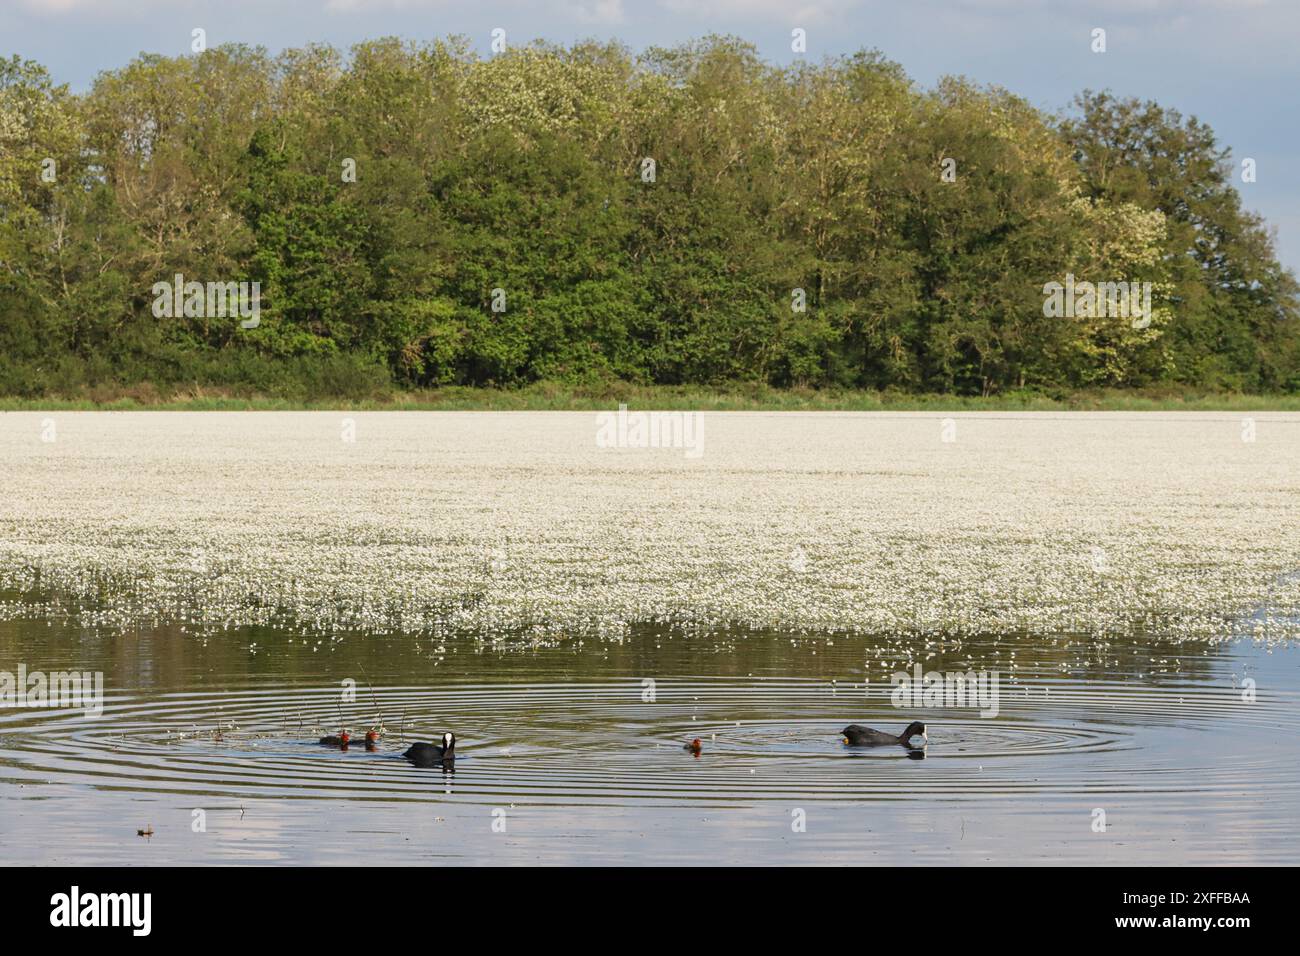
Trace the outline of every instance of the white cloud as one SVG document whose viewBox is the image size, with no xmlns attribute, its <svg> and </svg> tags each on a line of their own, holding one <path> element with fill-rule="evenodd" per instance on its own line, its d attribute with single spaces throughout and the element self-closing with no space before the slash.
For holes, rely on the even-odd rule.
<svg viewBox="0 0 1300 956">
<path fill-rule="evenodd" d="M 661 6 L 676 14 L 691 15 L 703 19 L 748 17 L 797 25 L 803 23 L 824 22 L 853 8 L 867 6 L 866 0 L 786 0 L 697 0 L 660 0 Z"/>
<path fill-rule="evenodd" d="M 19 0 L 21 6 L 33 12 L 41 14 L 59 14 L 87 10 L 112 13 L 120 12 L 130 7 L 162 6 L 161 0 L 141 0 L 137 3 L 132 4 L 124 0 L 51 0 Z"/>
<path fill-rule="evenodd" d="M 1041 10 L 1054 10 L 1064 15 L 1086 15 L 1091 13 L 1114 12 L 1144 13 L 1149 12 L 1182 12 L 1190 8 L 1203 8 L 1226 10 L 1242 10 L 1257 9 L 1269 6 L 1274 0 L 1084 0 L 1080 2 L 1062 3 L 1058 0 L 955 0 L 956 4 L 963 7 L 998 11 L 1029 8 Z"/>
<path fill-rule="evenodd" d="M 625 19 L 623 0 L 563 0 L 560 5 L 563 10 L 579 22 L 607 24 L 620 23 Z"/>
<path fill-rule="evenodd" d="M 388 8 L 397 10 L 410 9 L 430 8 L 444 5 L 446 0 L 326 0 L 325 6 L 327 10 L 338 12 L 353 12 L 381 8 Z"/>
</svg>

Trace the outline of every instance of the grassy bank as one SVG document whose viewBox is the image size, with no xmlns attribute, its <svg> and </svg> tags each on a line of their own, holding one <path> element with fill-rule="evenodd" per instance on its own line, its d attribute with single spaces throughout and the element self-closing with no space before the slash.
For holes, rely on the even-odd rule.
<svg viewBox="0 0 1300 956">
<path fill-rule="evenodd" d="M 1117 411 L 1300 411 L 1300 395 L 1258 395 L 1176 390 L 1129 391 L 1109 390 L 1043 393 L 1025 391 L 985 397 L 866 391 L 798 389 L 779 390 L 761 386 L 641 386 L 619 383 L 590 387 L 540 383 L 519 389 L 451 387 L 435 390 L 398 392 L 365 399 L 344 398 L 303 401 L 279 397 L 200 388 L 160 391 L 150 387 L 100 388 L 95 391 L 61 397 L 25 398 L 0 397 L 0 411 L 63 410 L 528 410 L 605 410 L 619 403 L 643 409 L 782 411 L 786 410 L 871 411 L 1033 411 L 1086 410 Z"/>
</svg>

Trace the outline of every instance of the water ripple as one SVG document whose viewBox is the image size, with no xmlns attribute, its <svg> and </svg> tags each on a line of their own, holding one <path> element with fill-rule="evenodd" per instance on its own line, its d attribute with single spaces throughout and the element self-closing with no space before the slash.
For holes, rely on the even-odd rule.
<svg viewBox="0 0 1300 956">
<path fill-rule="evenodd" d="M 379 688 L 340 708 L 337 691 L 288 685 L 248 687 L 219 692 L 112 697 L 99 721 L 68 711 L 0 711 L 0 782 L 58 781 L 119 790 L 322 799 L 423 800 L 571 804 L 653 801 L 873 800 L 968 799 L 1031 794 L 1238 792 L 1247 780 L 1255 797 L 1300 785 L 1300 769 L 1286 750 L 1232 744 L 1267 731 L 1295 735 L 1300 719 L 1295 694 L 1276 694 L 1245 705 L 1235 691 L 1173 682 L 1164 685 L 1062 681 L 1004 689 L 999 716 L 982 720 L 974 710 L 897 712 L 883 699 L 816 680 L 725 679 L 663 680 L 653 702 L 643 701 L 640 681 L 511 683 Z M 923 760 L 910 760 L 902 747 L 855 749 L 843 747 L 838 732 L 849 721 L 895 730 L 914 717 L 928 722 L 931 739 Z M 456 773 L 412 767 L 399 755 L 411 739 L 434 739 L 445 729 L 458 734 Z M 356 730 L 375 721 L 377 708 L 389 731 L 378 751 L 327 749 L 314 742 L 321 732 L 335 732 L 341 719 Z M 699 757 L 682 749 L 683 742 L 698 736 L 704 743 Z"/>
</svg>

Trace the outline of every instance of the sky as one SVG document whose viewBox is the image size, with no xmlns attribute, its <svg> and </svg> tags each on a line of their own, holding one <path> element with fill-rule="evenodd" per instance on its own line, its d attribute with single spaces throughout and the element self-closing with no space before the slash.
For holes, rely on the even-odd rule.
<svg viewBox="0 0 1300 956">
<path fill-rule="evenodd" d="M 101 70 L 119 68 L 139 53 L 188 54 L 193 28 L 204 28 L 209 46 L 232 41 L 264 46 L 273 52 L 318 41 L 345 47 L 359 40 L 394 35 L 416 40 L 463 34 L 486 56 L 496 27 L 515 45 L 539 38 L 563 43 L 585 38 L 618 39 L 636 50 L 722 32 L 744 38 L 772 62 L 792 61 L 791 30 L 806 31 L 807 57 L 817 59 L 874 47 L 901 64 L 914 80 L 926 87 L 948 73 L 1006 87 L 1047 111 L 1061 111 L 1081 89 L 1108 89 L 1118 95 L 1151 99 L 1212 125 L 1237 168 L 1246 157 L 1256 160 L 1256 182 L 1236 181 L 1246 206 L 1259 212 L 1276 232 L 1282 262 L 1300 273 L 1300 183 L 1291 169 L 1300 149 L 1300 0 L 716 0 L 199 0 L 0 0 L 0 56 L 19 55 L 45 64 L 57 81 L 83 91 Z M 1093 30 L 1106 30 L 1106 52 L 1093 52 Z"/>
</svg>

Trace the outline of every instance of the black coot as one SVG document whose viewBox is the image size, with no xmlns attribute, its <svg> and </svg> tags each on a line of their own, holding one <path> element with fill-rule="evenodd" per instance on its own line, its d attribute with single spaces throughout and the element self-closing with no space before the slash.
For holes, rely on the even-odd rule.
<svg viewBox="0 0 1300 956">
<path fill-rule="evenodd" d="M 841 733 L 846 744 L 853 746 L 868 746 L 899 745 L 910 748 L 914 747 L 910 740 L 919 736 L 928 744 L 928 736 L 924 722 L 914 721 L 901 734 L 897 736 L 855 724 L 847 726 Z"/>
<path fill-rule="evenodd" d="M 448 732 L 443 735 L 443 742 L 441 746 L 429 743 L 415 743 L 402 755 L 417 766 L 428 767 L 443 765 L 447 766 L 454 762 L 455 734 Z"/>
</svg>

